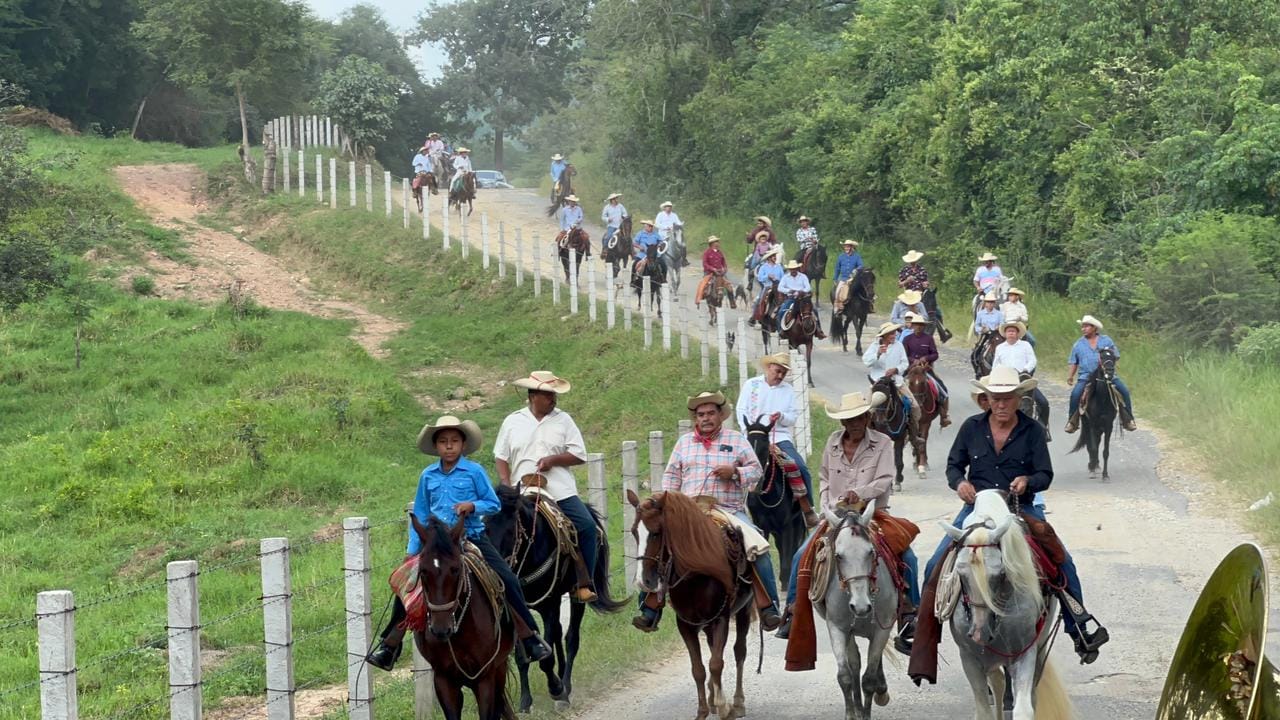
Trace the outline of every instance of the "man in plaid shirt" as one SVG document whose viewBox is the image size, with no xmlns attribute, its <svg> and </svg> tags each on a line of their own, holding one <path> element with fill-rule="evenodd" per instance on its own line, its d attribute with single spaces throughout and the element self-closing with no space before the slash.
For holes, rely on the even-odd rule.
<svg viewBox="0 0 1280 720">
<path fill-rule="evenodd" d="M 754 564 L 757 586 L 761 586 L 769 599 L 758 606 L 762 626 L 771 632 L 781 624 L 776 578 L 770 556 L 768 543 L 751 521 L 745 509 L 745 495 L 762 477 L 763 469 L 745 435 L 735 429 L 722 427 L 727 415 L 727 400 L 721 392 L 705 392 L 689 399 L 687 405 L 693 418 L 694 431 L 679 437 L 663 475 L 662 491 L 676 491 L 693 498 L 704 497 L 715 500 L 715 510 L 741 530 L 745 551 Z M 633 625 L 644 631 L 656 630 L 664 600 L 653 593 L 641 598 L 641 614 L 633 619 Z"/>
</svg>

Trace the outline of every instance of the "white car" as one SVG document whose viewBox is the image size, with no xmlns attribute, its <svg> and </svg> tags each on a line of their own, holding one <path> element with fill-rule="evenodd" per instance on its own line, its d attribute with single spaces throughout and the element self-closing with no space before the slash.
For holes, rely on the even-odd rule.
<svg viewBox="0 0 1280 720">
<path fill-rule="evenodd" d="M 485 189 L 510 189 L 514 186 L 508 183 L 503 173 L 495 170 L 477 170 L 475 173 L 478 188 Z"/>
</svg>

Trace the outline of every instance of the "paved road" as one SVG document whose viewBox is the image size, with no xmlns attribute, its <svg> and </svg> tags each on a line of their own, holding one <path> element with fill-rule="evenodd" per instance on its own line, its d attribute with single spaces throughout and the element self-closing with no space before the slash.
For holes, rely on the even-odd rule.
<svg viewBox="0 0 1280 720">
<path fill-rule="evenodd" d="M 1232 546 L 1250 537 L 1223 514 L 1239 510 L 1220 508 L 1198 478 L 1181 469 L 1175 459 L 1163 455 L 1154 434 L 1143 430 L 1113 439 L 1111 462 L 1112 483 L 1089 479 L 1083 453 L 1068 455 L 1068 437 L 1060 432 L 1067 398 L 1066 388 L 1050 383 L 1043 387 L 1053 406 L 1055 442 L 1050 445 L 1057 477 L 1048 496 L 1049 518 L 1072 551 L 1081 575 L 1089 608 L 1108 626 L 1113 639 L 1095 664 L 1079 666 L 1068 638 L 1058 643 L 1053 654 L 1081 718 L 1119 720 L 1153 718 L 1168 664 L 1194 599 L 1214 566 Z M 783 719 L 839 716 L 843 708 L 825 633 L 820 629 L 818 669 L 803 674 L 782 671 L 785 642 L 765 636 L 765 674 L 746 678 L 749 717 Z M 697 708 L 683 650 L 667 662 L 629 678 L 577 716 L 592 719 L 690 717 Z M 905 658 L 898 669 L 889 665 L 891 704 L 874 712 L 881 718 L 957 718 L 972 713 L 972 699 L 946 632 L 938 686 L 916 688 L 905 675 Z M 942 536 L 938 521 L 948 520 L 960 506 L 940 472 L 955 432 L 949 430 L 932 436 L 928 449 L 935 469 L 924 480 L 909 473 L 903 489 L 894 499 L 894 511 L 915 520 L 923 529 L 914 546 L 923 563 Z M 476 209 L 498 218 L 550 239 L 555 226 L 544 217 L 545 199 L 520 190 L 483 192 Z M 865 375 L 859 358 L 826 345 L 814 351 L 813 374 L 817 395 L 832 399 L 852 389 L 865 390 Z M 957 396 L 951 413 L 958 420 L 976 411 L 968 396 L 967 351 L 945 347 L 940 372 Z M 1273 658 L 1280 657 L 1274 632 L 1268 643 Z M 753 631 L 751 665 L 757 649 Z M 1061 362 L 1062 358 L 1044 358 L 1045 363 Z M 595 239 L 601 229 L 588 227 Z M 589 219 L 599 209 L 587 207 Z"/>
</svg>

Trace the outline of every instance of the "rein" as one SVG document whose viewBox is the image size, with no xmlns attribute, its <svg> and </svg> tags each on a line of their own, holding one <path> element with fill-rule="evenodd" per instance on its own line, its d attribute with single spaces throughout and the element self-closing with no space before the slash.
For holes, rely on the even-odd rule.
<svg viewBox="0 0 1280 720">
<path fill-rule="evenodd" d="M 453 645 L 453 638 L 458 632 L 467 615 L 473 595 L 472 572 L 463 555 L 463 579 L 453 600 L 440 605 L 434 604 L 424 597 L 424 602 L 431 613 L 452 612 L 452 623 L 449 636 L 446 641 L 454 665 L 462 675 L 472 682 L 478 679 L 494 662 L 500 653 L 503 633 L 499 607 L 493 607 L 494 621 L 496 633 L 493 653 L 485 663 L 473 674 L 467 672 L 457 658 Z"/>
<path fill-rule="evenodd" d="M 883 539 L 878 537 L 872 537 L 868 528 L 865 538 L 872 544 L 875 556 L 869 573 L 850 576 L 846 577 L 839 562 L 835 562 L 836 577 L 841 591 L 846 594 L 850 593 L 849 584 L 854 581 L 864 579 L 868 580 L 870 588 L 870 594 L 873 599 L 878 596 L 879 588 L 877 580 L 879 566 L 883 561 L 888 568 L 896 588 L 900 590 L 905 589 L 905 584 L 900 576 L 896 573 L 886 557 L 891 557 L 886 548 L 882 547 Z M 832 554 L 834 554 L 835 540 L 847 525 L 847 516 L 832 533 L 832 539 L 829 543 Z M 882 630 L 891 630 L 896 620 L 895 616 L 891 617 L 888 625 L 883 624 L 873 607 L 873 615 L 877 626 Z"/>
</svg>

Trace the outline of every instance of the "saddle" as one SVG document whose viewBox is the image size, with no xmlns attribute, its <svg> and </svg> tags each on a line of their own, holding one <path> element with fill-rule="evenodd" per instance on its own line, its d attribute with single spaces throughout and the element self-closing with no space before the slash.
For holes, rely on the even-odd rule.
<svg viewBox="0 0 1280 720">
<path fill-rule="evenodd" d="M 1104 380 L 1109 392 L 1113 407 L 1118 411 L 1124 408 L 1125 404 L 1123 398 L 1115 384 L 1109 380 Z M 1086 417 L 1089 399 L 1093 393 L 1095 382 L 1089 382 L 1082 393 L 1079 405 L 1079 414 Z"/>
<path fill-rule="evenodd" d="M 566 516 L 550 493 L 545 488 L 545 478 L 534 473 L 521 478 L 522 495 L 533 501 L 537 511 L 551 527 L 561 554 L 572 557 L 578 546 L 577 530 L 571 520 Z"/>
<path fill-rule="evenodd" d="M 412 189 L 420 189 L 426 182 L 426 178 L 429 173 L 423 172 L 417 172 L 412 180 Z"/>
<path fill-rule="evenodd" d="M 693 497 L 699 507 L 721 530 L 727 558 L 734 569 L 736 576 L 740 578 L 748 577 L 750 563 L 748 557 L 745 538 L 740 528 L 730 520 L 726 513 L 717 511 L 717 503 L 714 497 L 701 495 Z"/>
<path fill-rule="evenodd" d="M 406 610 L 406 617 L 401 626 L 411 631 L 425 631 L 427 616 L 425 594 L 419 579 L 418 556 L 414 555 L 405 560 L 390 576 L 389 584 L 394 593 L 399 597 Z M 499 615 L 509 612 L 503 600 L 505 588 L 499 576 L 488 564 L 478 549 L 471 542 L 463 541 L 463 562 L 470 571 L 470 579 L 482 589 L 495 613 L 495 626 Z"/>
</svg>

